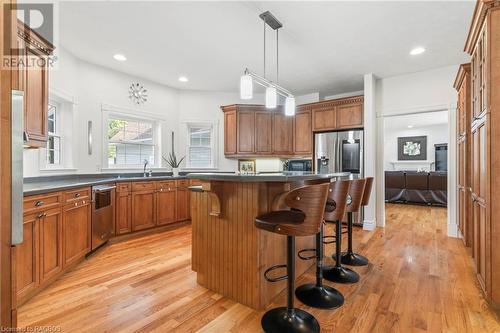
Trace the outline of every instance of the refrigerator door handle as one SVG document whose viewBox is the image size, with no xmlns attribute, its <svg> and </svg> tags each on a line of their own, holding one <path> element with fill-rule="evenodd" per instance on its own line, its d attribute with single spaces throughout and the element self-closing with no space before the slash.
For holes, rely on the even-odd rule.
<svg viewBox="0 0 500 333">
<path fill-rule="evenodd" d="M 12 122 L 11 153 L 12 159 L 11 172 L 12 182 L 11 205 L 11 245 L 21 244 L 23 241 L 23 148 L 25 141 L 29 141 L 29 137 L 24 130 L 23 122 L 24 106 L 24 92 L 13 90 L 11 94 L 11 116 Z"/>
</svg>

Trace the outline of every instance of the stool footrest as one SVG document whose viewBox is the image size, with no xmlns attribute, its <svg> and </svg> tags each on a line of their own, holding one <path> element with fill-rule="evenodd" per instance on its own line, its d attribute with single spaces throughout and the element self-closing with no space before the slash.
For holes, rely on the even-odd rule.
<svg viewBox="0 0 500 333">
<path fill-rule="evenodd" d="M 331 244 L 336 242 L 336 237 L 334 236 L 323 236 L 323 244 Z M 327 241 L 324 239 L 332 239 L 334 240 L 329 240 Z"/>
<path fill-rule="evenodd" d="M 317 255 L 316 254 L 316 249 L 312 248 L 314 249 L 304 249 L 298 252 L 298 257 L 302 260 L 309 260 L 316 259 Z M 309 256 L 305 256 L 302 254 L 306 252 L 314 252 L 314 254 Z"/>
<path fill-rule="evenodd" d="M 288 266 L 285 264 L 279 264 L 281 265 L 276 265 L 272 266 L 265 271 L 264 274 L 264 278 L 269 282 L 276 282 L 288 279 L 288 275 L 285 275 L 287 274 L 277 277 L 269 277 L 268 274 L 277 269 L 285 268 Z"/>
</svg>

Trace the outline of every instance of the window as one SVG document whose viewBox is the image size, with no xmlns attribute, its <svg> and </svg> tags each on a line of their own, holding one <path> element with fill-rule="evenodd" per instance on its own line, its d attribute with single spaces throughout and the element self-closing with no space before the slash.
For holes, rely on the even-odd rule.
<svg viewBox="0 0 500 333">
<path fill-rule="evenodd" d="M 215 141 L 214 136 L 213 125 L 204 125 L 188 124 L 188 141 L 187 164 L 188 168 L 215 168 L 215 154 L 214 143 Z"/>
<path fill-rule="evenodd" d="M 108 167 L 125 166 L 141 166 L 146 159 L 151 167 L 156 164 L 155 157 L 157 149 L 155 141 L 155 122 L 148 120 L 120 118 L 121 117 L 110 116 L 108 119 L 107 135 L 108 141 Z"/>
<path fill-rule="evenodd" d="M 46 166 L 56 166 L 61 164 L 61 137 L 59 134 L 59 118 L 60 104 L 50 101 L 48 105 L 48 139 L 46 147 Z"/>
</svg>

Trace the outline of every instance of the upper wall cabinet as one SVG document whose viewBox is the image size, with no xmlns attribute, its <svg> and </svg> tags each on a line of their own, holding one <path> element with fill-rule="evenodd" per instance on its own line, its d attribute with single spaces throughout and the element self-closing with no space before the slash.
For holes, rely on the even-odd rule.
<svg viewBox="0 0 500 333">
<path fill-rule="evenodd" d="M 270 111 L 261 105 L 231 105 L 221 107 L 224 113 L 224 152 L 227 157 L 280 157 L 309 156 L 312 151 L 312 133 L 310 123 L 310 112 L 300 113 L 300 117 L 295 117 L 285 116 L 283 112 L 283 107 L 278 107 L 275 111 Z M 297 143 L 294 139 L 297 134 L 305 141 Z"/>
<path fill-rule="evenodd" d="M 363 127 L 363 110 L 364 96 L 356 96 L 347 98 L 312 103 L 299 106 L 300 111 L 312 111 L 312 127 L 314 132 L 320 132 Z"/>
<path fill-rule="evenodd" d="M 17 47 L 16 53 L 19 57 L 18 67 L 13 76 L 13 89 L 24 91 L 24 130 L 27 141 L 27 145 L 33 147 L 43 147 L 47 141 L 48 127 L 47 115 L 48 111 L 48 88 L 49 56 L 52 52 L 54 48 L 51 44 L 20 21 L 18 21 L 14 43 Z"/>
</svg>

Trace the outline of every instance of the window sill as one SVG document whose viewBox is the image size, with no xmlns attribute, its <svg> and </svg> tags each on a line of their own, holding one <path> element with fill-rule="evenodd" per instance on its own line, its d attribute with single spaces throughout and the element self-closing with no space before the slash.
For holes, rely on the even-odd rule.
<svg viewBox="0 0 500 333">
<path fill-rule="evenodd" d="M 191 172 L 196 171 L 216 171 L 219 169 L 216 167 L 212 167 L 214 168 L 181 168 L 180 171 L 187 171 Z"/>
<path fill-rule="evenodd" d="M 138 167 L 131 167 L 121 166 L 119 167 L 111 167 L 101 168 L 101 171 L 143 171 L 144 169 L 142 166 Z M 149 167 L 149 165 L 146 169 L 146 171 L 149 171 L 150 169 L 154 171 L 166 171 L 164 172 L 172 171 L 167 168 L 161 167 Z"/>
<path fill-rule="evenodd" d="M 72 171 L 76 171 L 79 169 L 73 168 L 59 167 L 57 167 L 52 168 L 42 168 L 38 170 L 41 172 L 59 172 Z"/>
</svg>

